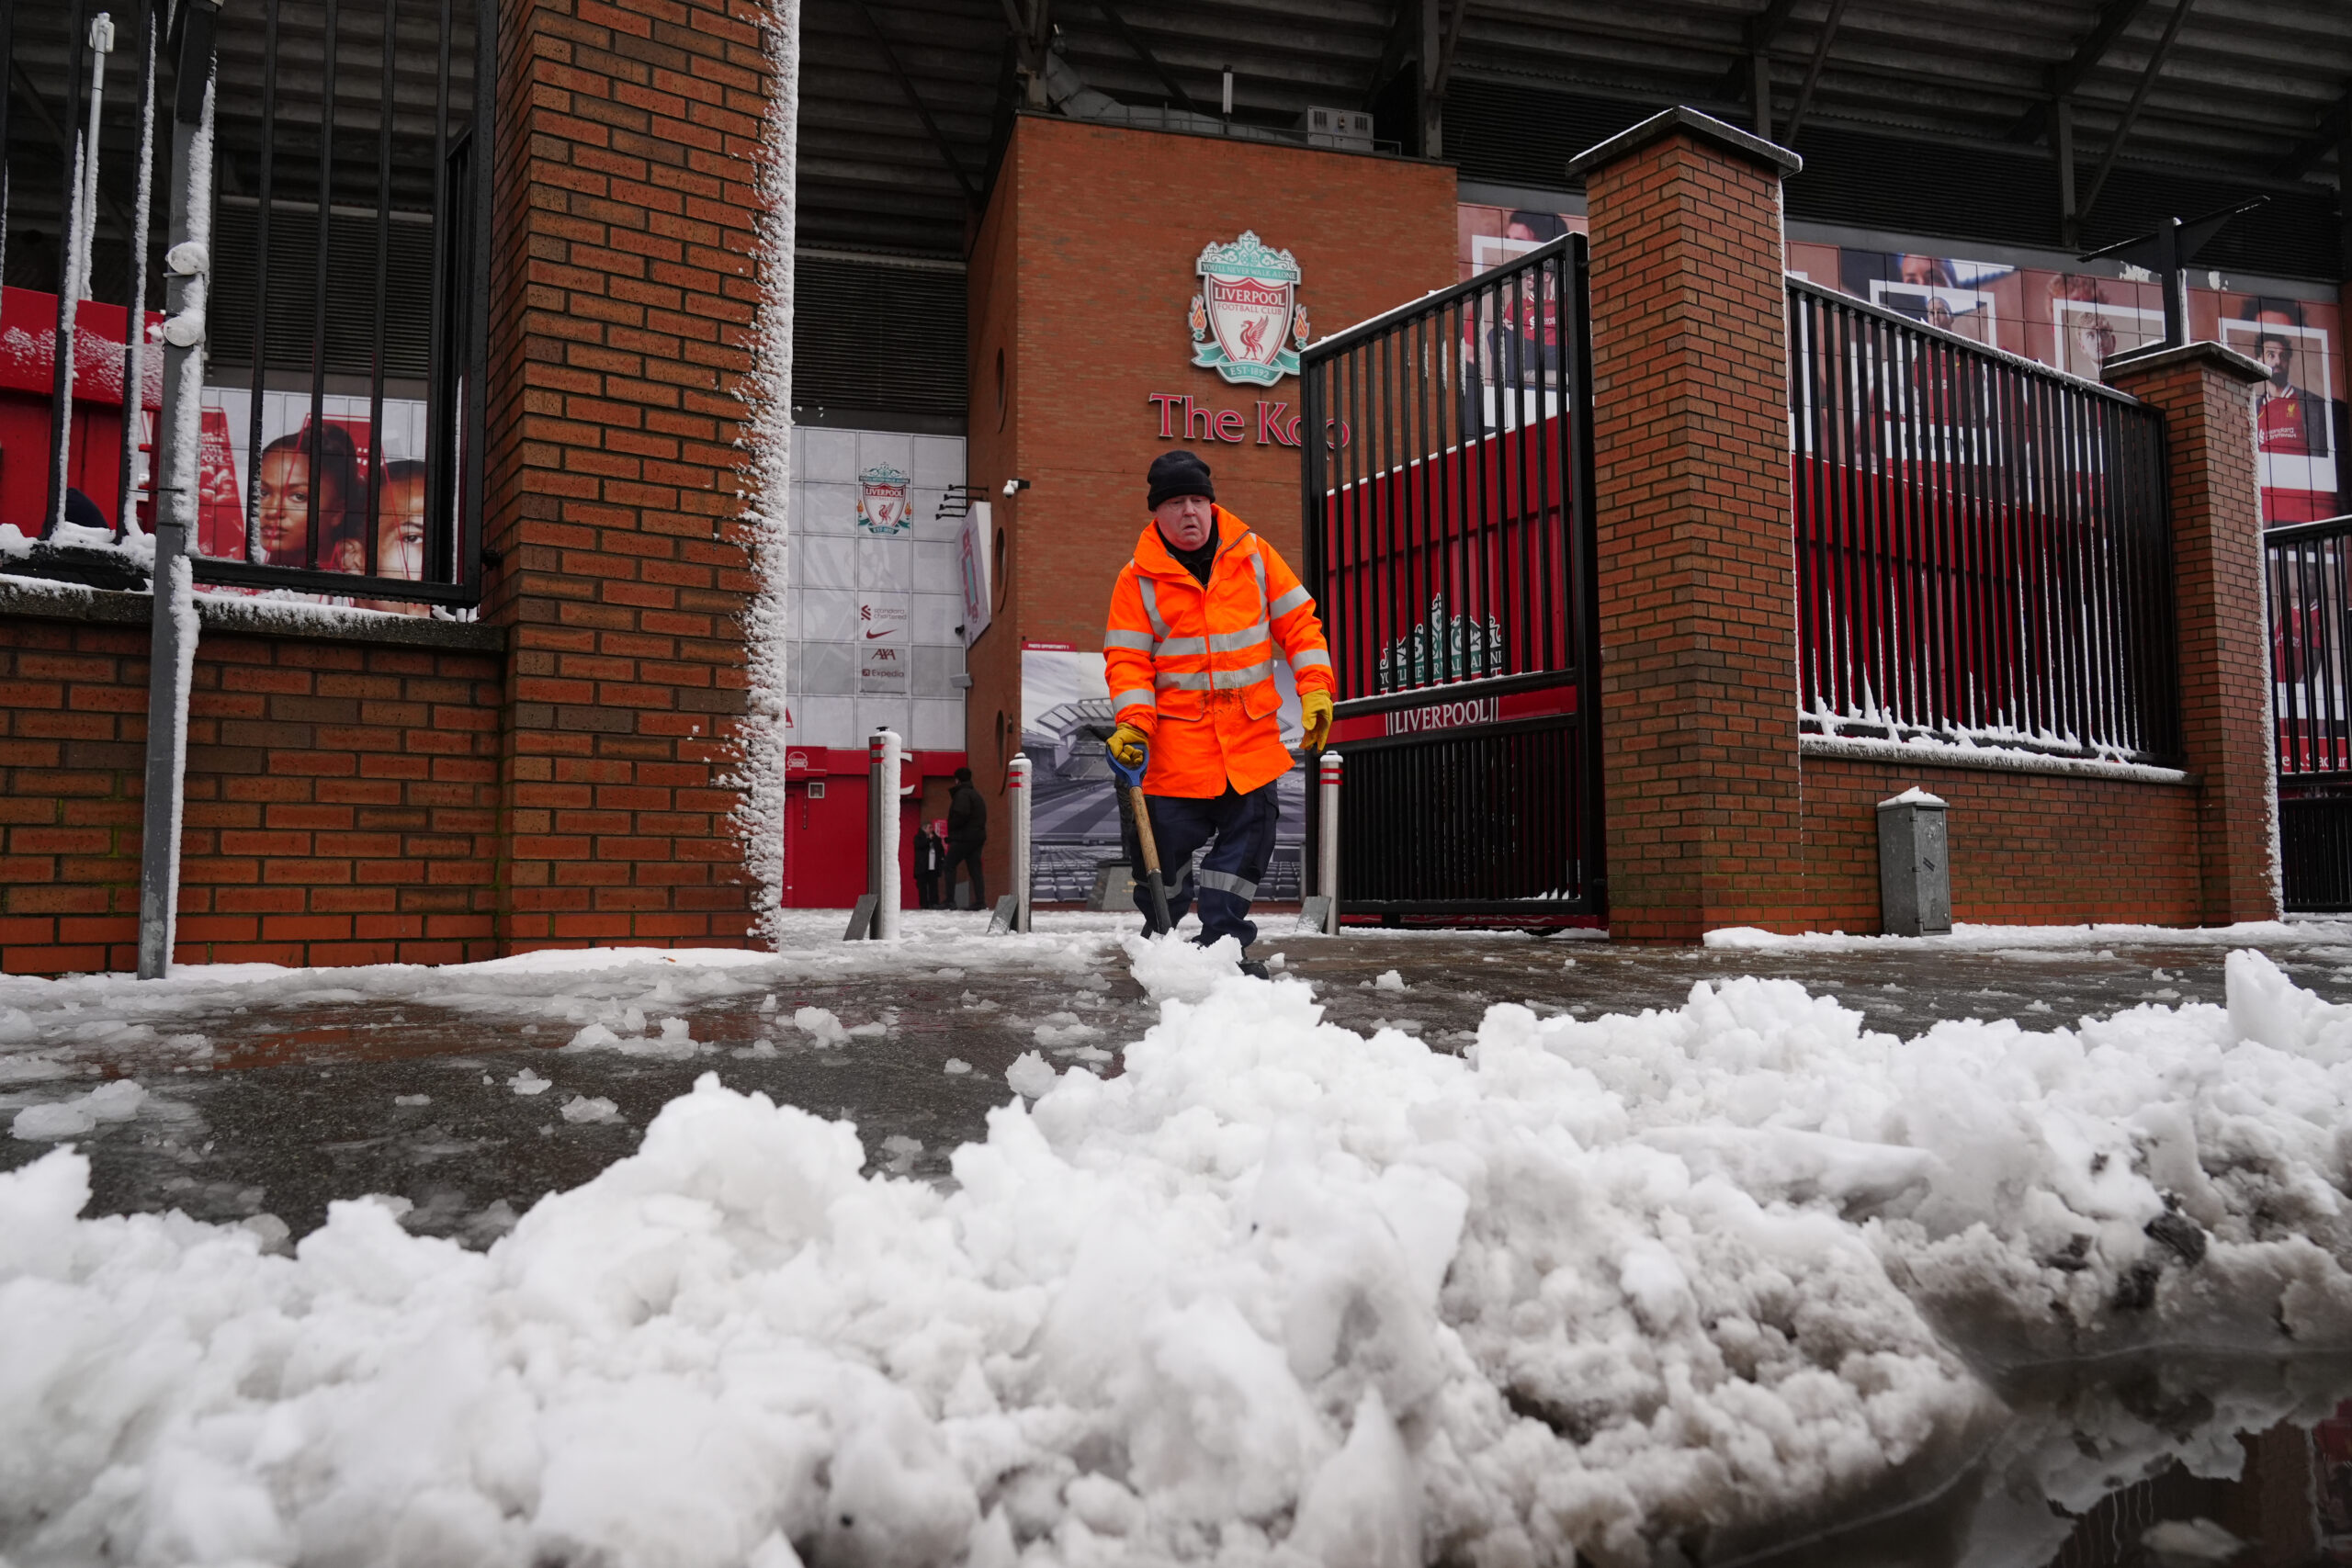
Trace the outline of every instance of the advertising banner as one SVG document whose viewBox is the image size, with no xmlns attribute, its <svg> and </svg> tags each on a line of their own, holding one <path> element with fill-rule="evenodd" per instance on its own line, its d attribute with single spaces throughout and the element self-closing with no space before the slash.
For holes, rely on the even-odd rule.
<svg viewBox="0 0 2352 1568">
<path fill-rule="evenodd" d="M 967 649 L 987 630 L 992 619 L 991 553 L 993 534 L 991 503 L 984 502 L 972 502 L 958 537 L 958 566 L 963 602 L 963 638 Z"/>
<path fill-rule="evenodd" d="M 1022 748 L 1033 763 L 1033 897 L 1039 902 L 1081 902 L 1091 893 L 1101 863 L 1124 860 L 1119 807 L 1102 745 L 1114 728 L 1102 653 L 1064 644 L 1025 643 L 1023 649 Z M 1280 818 L 1274 854 L 1260 893 L 1261 902 L 1295 902 L 1301 895 L 1301 850 L 1304 831 L 1305 771 L 1297 766 L 1276 784 Z M 1284 742 L 1295 749 L 1303 734 L 1299 704 L 1288 666 L 1277 659 L 1274 676 L 1283 699 L 1280 718 Z"/>
<path fill-rule="evenodd" d="M 372 544 L 379 575 L 421 581 L 424 571 L 424 551 L 428 406 L 424 400 L 387 397 L 380 407 L 380 439 L 368 397 L 326 395 L 319 402 L 320 434 L 310 434 L 313 406 L 310 392 L 266 390 L 258 398 L 258 449 L 254 448 L 256 401 L 247 388 L 205 387 L 201 405 L 197 551 L 216 559 L 245 559 L 249 506 L 262 562 L 354 573 L 366 572 Z M 423 615 L 423 607 L 370 601 L 371 606 Z M 244 590 L 209 588 L 205 592 L 237 593 Z M 376 517 L 368 518 L 370 494 L 375 496 Z"/>
<path fill-rule="evenodd" d="M 858 606 L 857 691 L 862 694 L 906 696 L 910 690 L 910 615 L 907 594 L 865 591 L 860 592 Z"/>
</svg>

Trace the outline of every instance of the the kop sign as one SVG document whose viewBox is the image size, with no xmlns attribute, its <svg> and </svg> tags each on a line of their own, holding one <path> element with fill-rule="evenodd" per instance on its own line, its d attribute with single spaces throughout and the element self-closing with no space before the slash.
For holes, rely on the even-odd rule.
<svg viewBox="0 0 2352 1568">
<path fill-rule="evenodd" d="M 1299 371 L 1299 352 L 1310 341 L 1308 313 L 1297 298 L 1303 273 L 1292 252 L 1269 248 L 1252 231 L 1245 231 L 1231 243 L 1211 243 L 1199 254 L 1194 268 L 1201 284 L 1188 311 L 1193 366 L 1215 370 L 1227 383 L 1269 389 Z M 1161 439 L 1248 443 L 1290 446 L 1299 445 L 1301 419 L 1287 401 L 1258 400 L 1252 416 L 1237 408 L 1204 407 L 1193 395 L 1154 391 L 1147 399 L 1159 411 Z"/>
</svg>

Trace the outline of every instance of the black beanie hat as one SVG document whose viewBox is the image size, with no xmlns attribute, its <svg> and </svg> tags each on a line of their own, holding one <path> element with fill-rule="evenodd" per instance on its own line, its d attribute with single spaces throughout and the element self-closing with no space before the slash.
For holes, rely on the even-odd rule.
<svg viewBox="0 0 2352 1568">
<path fill-rule="evenodd" d="M 1188 496 L 1199 496 L 1214 502 L 1215 495 L 1209 467 L 1198 455 L 1187 450 L 1170 450 L 1156 457 L 1148 468 L 1148 508 L 1154 510 L 1167 501 Z"/>
</svg>

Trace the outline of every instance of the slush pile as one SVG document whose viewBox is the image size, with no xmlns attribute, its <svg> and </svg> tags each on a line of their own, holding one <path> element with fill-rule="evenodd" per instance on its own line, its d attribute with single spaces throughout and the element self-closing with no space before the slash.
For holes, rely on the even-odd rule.
<svg viewBox="0 0 2352 1568">
<path fill-rule="evenodd" d="M 1679 1010 L 1579 1021 L 1494 1006 L 1464 1056 L 1324 1024 L 1308 984 L 1239 977 L 1225 951 L 1130 942 L 1135 972 L 1163 1007 L 1112 1079 L 1024 1056 L 986 1139 L 955 1153 L 953 1188 L 870 1175 L 855 1129 L 704 1079 L 652 1122 L 637 1154 L 538 1205 L 486 1253 L 407 1234 L 386 1203 L 345 1202 L 288 1257 L 250 1230 L 168 1215 L 85 1220 L 87 1161 L 64 1146 L 0 1179 L 0 1559 L 8 1562 L 969 1565 L 1062 1562 L 1631 1564 L 1673 1541 L 1696 1554 L 1883 1501 L 1906 1479 L 1963 1462 L 2000 1414 L 1974 1365 L 2181 1344 L 2265 1352 L 2352 1348 L 2352 1010 L 2319 1001 L 2253 952 L 2229 958 L 2227 1006 L 2147 1006 L 2041 1033 L 2011 1021 L 1949 1021 L 1905 1041 L 1790 980 L 1698 984 Z"/>
</svg>

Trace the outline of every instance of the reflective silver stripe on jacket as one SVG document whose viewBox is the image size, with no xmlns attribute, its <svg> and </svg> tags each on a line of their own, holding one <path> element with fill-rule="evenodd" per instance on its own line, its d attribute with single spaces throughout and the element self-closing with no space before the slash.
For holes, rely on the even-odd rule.
<svg viewBox="0 0 2352 1568">
<path fill-rule="evenodd" d="M 1197 881 L 1202 887 L 1224 892 L 1246 900 L 1253 899 L 1257 889 L 1257 884 L 1230 873 L 1204 868 L 1197 873 Z"/>
<path fill-rule="evenodd" d="M 1308 649 L 1291 657 L 1289 660 L 1294 670 L 1314 667 L 1330 667 L 1331 661 L 1327 651 L 1320 649 Z"/>
<path fill-rule="evenodd" d="M 1209 691 L 1214 689 L 1212 673 L 1205 671 L 1160 671 L 1155 674 L 1155 688 L 1163 690 Z"/>
<path fill-rule="evenodd" d="M 1212 635 L 1207 640 L 1208 650 L 1214 652 L 1227 652 L 1238 651 L 1269 640 L 1271 636 L 1269 624 L 1263 619 L 1252 626 L 1238 631 Z"/>
<path fill-rule="evenodd" d="M 1272 665 L 1271 659 L 1244 668 L 1211 671 L 1211 690 L 1238 690 L 1261 682 L 1272 680 Z"/>
<path fill-rule="evenodd" d="M 1165 640 L 1169 636 L 1169 627 L 1161 614 L 1157 598 L 1156 585 L 1152 578 L 1138 572 L 1137 579 L 1143 607 L 1156 638 Z"/>
<path fill-rule="evenodd" d="M 1267 573 L 1262 552 L 1253 549 L 1250 553 L 1250 558 L 1260 594 L 1261 617 L 1268 613 L 1268 596 Z"/>
<path fill-rule="evenodd" d="M 1151 706 L 1154 703 L 1154 694 L 1150 690 L 1132 689 L 1112 694 L 1112 704 L 1114 713 L 1131 705 Z"/>
<path fill-rule="evenodd" d="M 1209 647 L 1208 639 L 1198 637 L 1170 637 L 1153 642 L 1151 650 L 1155 657 L 1195 657 L 1205 656 Z"/>
<path fill-rule="evenodd" d="M 1279 618 L 1311 602 L 1311 594 L 1303 583 L 1296 586 L 1274 601 L 1269 607 L 1270 615 Z"/>
<path fill-rule="evenodd" d="M 1154 640 L 1148 633 L 1129 631 L 1107 627 L 1103 635 L 1104 649 L 1117 649 L 1146 653 L 1154 651 Z"/>
</svg>

